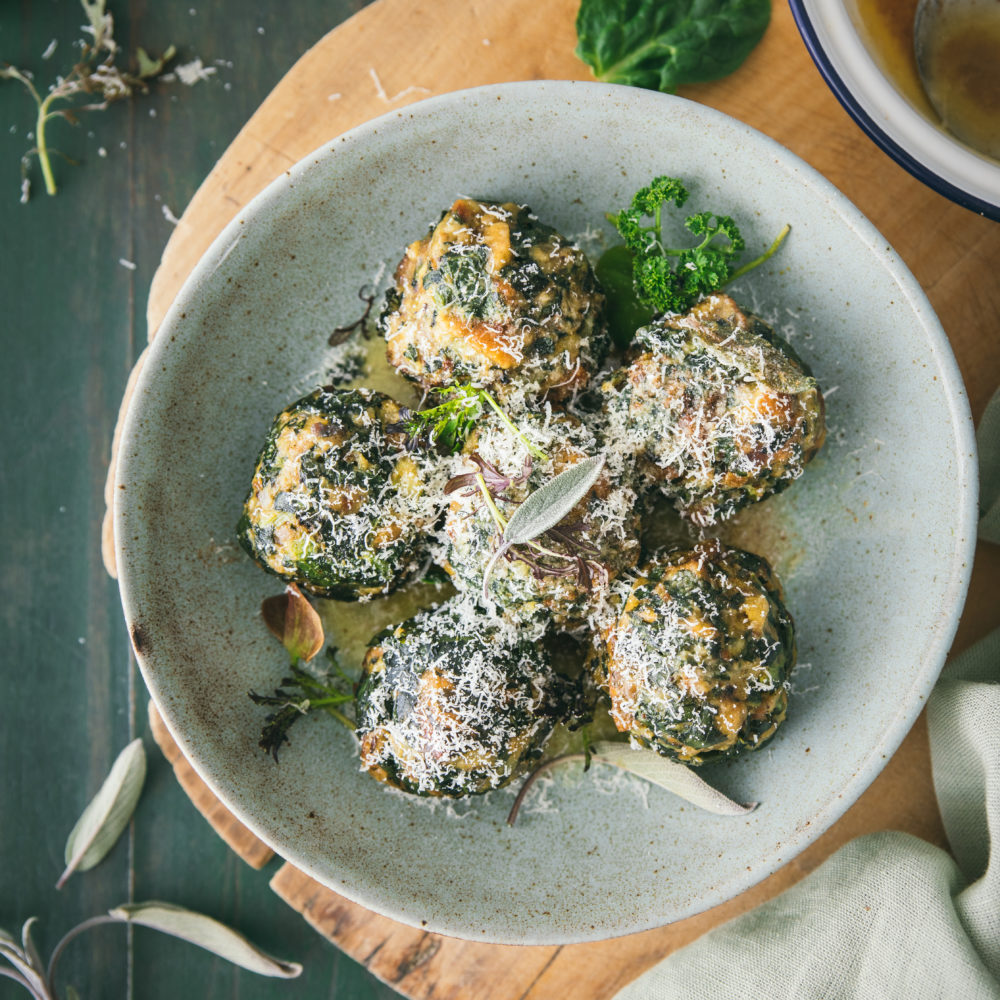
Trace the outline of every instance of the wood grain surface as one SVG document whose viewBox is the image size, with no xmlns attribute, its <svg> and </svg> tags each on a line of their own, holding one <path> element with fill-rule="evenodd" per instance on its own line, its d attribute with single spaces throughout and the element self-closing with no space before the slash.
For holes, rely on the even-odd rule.
<svg viewBox="0 0 1000 1000">
<path fill-rule="evenodd" d="M 500 0 L 496 2 L 379 0 L 318 42 L 287 75 L 248 122 L 194 197 L 170 240 L 150 290 L 147 317 L 151 337 L 187 274 L 223 226 L 270 180 L 319 145 L 349 127 L 423 97 L 473 85 L 534 78 L 588 79 L 590 71 L 574 57 L 574 0 Z M 406 996 L 540 1000 L 544 997 L 605 998 L 668 952 L 791 885 L 846 841 L 864 832 L 890 828 L 906 830 L 938 844 L 945 843 L 930 782 L 926 729 L 922 717 L 877 781 L 832 829 L 776 874 L 735 900 L 677 924 L 614 941 L 563 947 L 515 948 L 463 942 L 409 928 L 359 908 L 285 864 L 271 882 L 273 889 L 328 938 Z M 1000 379 L 1000 339 L 995 328 L 1000 311 L 1000 227 L 936 196 L 882 154 L 860 133 L 827 90 L 806 54 L 787 9 L 778 3 L 765 39 L 740 71 L 719 83 L 684 89 L 682 95 L 721 109 L 774 137 L 816 167 L 865 212 L 905 260 L 929 296 L 951 340 L 977 417 Z M 998 623 L 995 588 L 1000 578 L 1000 556 L 995 548 L 981 547 L 956 647 L 966 646 Z M 234 834 L 226 819 L 211 806 L 201 810 L 243 857 L 258 857 L 262 845 L 247 832 Z"/>
</svg>

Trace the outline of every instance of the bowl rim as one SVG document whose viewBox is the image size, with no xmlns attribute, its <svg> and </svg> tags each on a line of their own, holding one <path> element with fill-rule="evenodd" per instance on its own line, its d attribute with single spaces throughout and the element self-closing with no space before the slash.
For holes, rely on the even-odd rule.
<svg viewBox="0 0 1000 1000">
<path fill-rule="evenodd" d="M 912 127 L 926 125 L 934 131 L 924 133 L 942 144 L 942 149 L 961 166 L 980 164 L 991 166 L 990 161 L 973 151 L 959 140 L 936 128 L 919 115 L 883 76 L 853 28 L 843 34 L 857 42 L 851 55 L 866 62 L 883 83 L 878 96 L 885 108 L 870 107 L 853 92 L 823 44 L 809 8 L 814 6 L 818 13 L 827 17 L 841 16 L 849 22 L 842 4 L 838 3 L 822 8 L 812 0 L 789 0 L 791 11 L 806 48 L 825 81 L 839 102 L 865 134 L 881 149 L 914 177 L 944 197 L 976 213 L 1000 222 L 1000 183 L 995 203 L 962 187 L 963 178 L 949 178 L 923 164 L 885 128 L 877 123 L 874 113 L 883 112 L 880 116 L 885 121 L 895 115 Z M 1000 163 L 994 168 L 1000 182 Z"/>
<path fill-rule="evenodd" d="M 538 80 L 486 85 L 437 95 L 407 106 L 407 118 L 427 116 L 477 98 L 551 90 L 552 96 L 582 104 L 582 93 L 591 90 L 636 100 L 683 102 L 696 114 L 737 127 L 769 147 L 776 161 L 794 169 L 804 181 L 836 204 L 835 210 L 884 262 L 909 302 L 922 314 L 931 352 L 940 363 L 945 399 L 958 445 L 958 481 L 966 486 L 965 496 L 959 495 L 957 541 L 953 551 L 946 594 L 949 616 L 939 621 L 926 646 L 921 668 L 883 733 L 846 784 L 806 826 L 789 832 L 781 845 L 780 857 L 773 851 L 758 858 L 751 871 L 730 886 L 709 888 L 672 919 L 685 919 L 737 896 L 784 866 L 836 822 L 869 786 L 905 738 L 936 681 L 957 627 L 971 573 L 977 514 L 977 475 L 974 431 L 967 396 L 955 356 L 934 310 L 906 264 L 864 214 L 822 174 L 776 140 L 732 116 L 681 97 L 599 82 Z M 302 173 L 312 169 L 334 141 L 351 144 L 401 121 L 397 110 L 391 110 L 330 139 L 275 178 L 232 218 L 192 269 L 164 317 L 136 381 L 123 425 L 115 475 L 114 525 L 121 597 L 127 623 L 139 620 L 134 576 L 123 529 L 135 491 L 125 488 L 134 474 L 130 459 L 144 418 L 142 405 L 173 339 L 170 332 L 186 308 L 186 302 L 227 256 L 247 221 L 296 185 Z M 420 929 L 473 940 L 505 944 L 561 944 L 601 940 L 663 926 L 661 918 L 629 927 L 538 936 L 533 933 L 530 940 L 456 927 L 454 923 L 418 923 L 411 913 L 385 906 L 354 887 L 335 885 L 297 850 L 279 842 L 238 802 L 233 802 L 198 749 L 184 735 L 170 704 L 140 648 L 135 654 L 142 676 L 167 728 L 188 761 L 216 797 L 257 837 L 302 871 L 362 906 Z"/>
</svg>

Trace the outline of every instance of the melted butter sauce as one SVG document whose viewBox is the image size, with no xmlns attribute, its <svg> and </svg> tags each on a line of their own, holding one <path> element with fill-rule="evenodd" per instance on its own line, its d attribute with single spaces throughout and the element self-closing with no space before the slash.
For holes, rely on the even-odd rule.
<svg viewBox="0 0 1000 1000">
<path fill-rule="evenodd" d="M 929 79 L 934 81 L 930 96 L 950 131 L 967 144 L 996 159 L 1000 159 L 1000 3 L 954 15 L 945 21 L 940 32 L 936 33 L 925 55 Z"/>
<path fill-rule="evenodd" d="M 923 87 L 914 50 L 913 31 L 918 0 L 849 0 L 848 9 L 872 57 L 895 88 L 923 116 L 940 125 L 943 116 L 949 131 L 977 150 L 1000 159 L 1000 3 L 950 17 L 946 29 L 939 32 L 925 58 L 931 76 L 937 81 L 932 103 Z"/>
<path fill-rule="evenodd" d="M 934 121 L 939 119 L 924 91 L 920 78 L 913 46 L 913 27 L 918 0 L 852 0 L 848 4 L 848 11 L 875 61 L 895 87 L 920 113 Z"/>
</svg>

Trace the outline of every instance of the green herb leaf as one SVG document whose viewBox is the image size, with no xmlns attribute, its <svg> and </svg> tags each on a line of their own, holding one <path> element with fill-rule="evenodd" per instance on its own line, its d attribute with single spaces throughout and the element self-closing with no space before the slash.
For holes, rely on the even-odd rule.
<svg viewBox="0 0 1000 1000">
<path fill-rule="evenodd" d="M 611 335 L 616 345 L 623 350 L 629 346 L 636 331 L 650 322 L 654 314 L 651 308 L 637 299 L 634 289 L 633 274 L 633 253 L 625 246 L 619 245 L 610 248 L 601 255 L 594 270 L 606 296 L 606 313 Z"/>
<path fill-rule="evenodd" d="M 507 524 L 502 537 L 504 546 L 523 544 L 536 538 L 563 520 L 586 495 L 597 480 L 602 470 L 605 460 L 603 454 L 584 459 L 552 478 L 528 496 L 516 509 Z"/>
<path fill-rule="evenodd" d="M 177 54 L 175 45 L 170 45 L 159 58 L 153 58 L 141 47 L 137 47 L 136 54 L 138 65 L 138 78 L 143 79 L 149 79 L 162 73 L 166 65 Z"/>
<path fill-rule="evenodd" d="M 770 0 L 582 0 L 576 19 L 578 42 L 575 53 L 590 65 L 598 80 L 673 93 L 679 85 L 712 81 L 736 71 L 762 37 L 770 19 Z"/>
<path fill-rule="evenodd" d="M 616 226 L 626 245 L 611 248 L 602 255 L 596 269 L 600 280 L 608 282 L 613 334 L 619 346 L 627 347 L 636 329 L 645 324 L 654 313 L 686 312 L 702 297 L 715 292 L 770 258 L 781 245 L 789 230 L 787 224 L 768 250 L 744 266 L 737 268 L 738 260 L 745 247 L 745 242 L 732 216 L 703 211 L 685 217 L 685 227 L 692 236 L 700 238 L 700 242 L 688 247 L 671 247 L 664 233 L 664 205 L 684 206 L 688 198 L 688 190 L 680 179 L 661 175 L 636 192 L 628 208 L 606 217 Z M 631 289 L 624 275 L 629 261 L 631 265 Z"/>
<path fill-rule="evenodd" d="M 691 768 L 667 758 L 652 750 L 632 748 L 627 742 L 600 741 L 592 745 L 590 751 L 593 760 L 618 767 L 659 786 L 700 808 L 719 815 L 735 816 L 749 813 L 757 807 L 757 803 L 740 804 L 732 800 L 710 785 Z"/>
<path fill-rule="evenodd" d="M 60 889 L 74 871 L 85 871 L 99 863 L 113 847 L 129 821 L 140 795 L 146 774 L 146 757 L 141 739 L 135 739 L 120 753 L 98 793 L 88 805 L 70 833 L 65 846 L 66 869 L 55 886 Z"/>
<path fill-rule="evenodd" d="M 288 979 L 298 977 L 302 971 L 301 965 L 276 959 L 264 952 L 236 931 L 205 915 L 163 902 L 150 901 L 122 905 L 109 911 L 111 917 L 121 921 L 151 928 L 194 944 L 240 967 L 261 975 Z"/>
<path fill-rule="evenodd" d="M 293 663 L 300 661 L 308 662 L 322 649 L 325 639 L 322 622 L 317 612 L 295 584 L 289 584 L 284 593 L 267 598 L 261 603 L 261 613 L 268 628 L 285 647 Z"/>
<path fill-rule="evenodd" d="M 294 661 L 291 666 L 291 676 L 282 678 L 273 695 L 262 695 L 250 690 L 247 694 L 255 704 L 275 708 L 274 712 L 267 714 L 258 745 L 273 757 L 277 764 L 280 748 L 288 741 L 288 732 L 294 723 L 314 709 L 323 709 L 353 731 L 354 725 L 336 706 L 354 701 L 353 684 L 337 662 L 335 652 L 328 650 L 328 656 L 334 670 L 342 683 L 341 687 L 306 671 Z M 344 683 L 351 690 L 347 691 L 341 689 Z"/>
</svg>

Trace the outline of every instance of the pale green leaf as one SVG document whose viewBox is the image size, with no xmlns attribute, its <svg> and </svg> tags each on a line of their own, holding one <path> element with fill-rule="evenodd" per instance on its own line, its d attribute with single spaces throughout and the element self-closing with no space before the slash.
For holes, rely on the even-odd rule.
<svg viewBox="0 0 1000 1000">
<path fill-rule="evenodd" d="M 72 985 L 66 985 L 65 990 L 66 1000 L 81 1000 L 80 994 L 78 992 Z"/>
<path fill-rule="evenodd" d="M 120 753 L 98 793 L 86 808 L 69 835 L 65 849 L 66 868 L 56 886 L 60 888 L 75 870 L 88 870 L 100 862 L 112 848 L 127 825 L 140 795 L 146 772 L 146 760 L 142 741 L 136 738 Z"/>
<path fill-rule="evenodd" d="M 587 458 L 558 474 L 529 495 L 517 508 L 507 524 L 503 534 L 503 545 L 507 547 L 528 542 L 543 534 L 563 520 L 586 495 L 599 477 L 604 464 L 604 455 L 599 455 Z"/>
<path fill-rule="evenodd" d="M 653 750 L 632 748 L 628 743 L 604 741 L 593 744 L 591 750 L 592 759 L 618 767 L 659 786 L 700 808 L 719 815 L 733 816 L 747 814 L 757 807 L 757 803 L 740 804 L 734 801 L 710 785 L 691 768 L 680 763 L 670 760 Z"/>
<path fill-rule="evenodd" d="M 24 954 L 29 963 L 40 972 L 46 968 L 32 938 L 31 932 L 33 924 L 37 922 L 38 917 L 30 917 L 24 924 L 22 930 L 22 946 Z"/>
<path fill-rule="evenodd" d="M 166 65 L 176 54 L 176 46 L 170 45 L 159 58 L 152 58 L 143 47 L 136 48 L 136 56 L 138 64 L 138 76 L 143 79 L 148 79 L 159 75 L 164 69 Z"/>
<path fill-rule="evenodd" d="M 302 968 L 300 964 L 281 961 L 262 951 L 237 932 L 208 916 L 170 904 L 156 901 L 121 905 L 109 912 L 112 917 L 127 922 L 151 928 L 197 945 L 234 964 L 260 975 L 283 978 L 294 978 L 300 975 Z"/>
<path fill-rule="evenodd" d="M 36 918 L 30 918 L 26 923 L 22 932 L 22 939 L 26 947 L 22 948 L 7 931 L 0 930 L 0 958 L 4 959 L 13 967 L 25 986 L 29 989 L 38 1000 L 46 1000 L 50 997 L 45 979 L 44 968 L 30 939 L 30 927 Z"/>
</svg>

